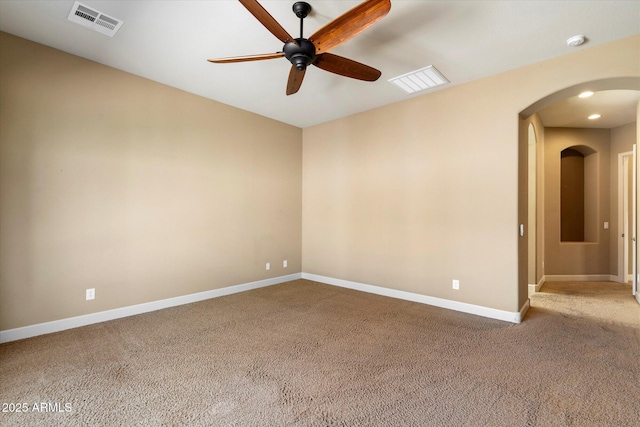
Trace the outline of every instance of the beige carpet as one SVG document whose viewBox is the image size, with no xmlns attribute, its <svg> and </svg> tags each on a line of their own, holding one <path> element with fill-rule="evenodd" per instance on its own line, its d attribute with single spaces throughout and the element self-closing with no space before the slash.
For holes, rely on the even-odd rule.
<svg viewBox="0 0 640 427">
<path fill-rule="evenodd" d="M 532 307 L 522 324 L 518 325 L 301 280 L 230 296 L 6 344 L 0 345 L 0 395 L 4 410 L 16 403 L 25 403 L 28 413 L 0 412 L 0 426 L 585 426 L 637 426 L 640 419 L 640 306 L 631 298 L 629 286 L 610 283 L 588 283 L 548 284 L 532 298 Z M 49 412 L 34 412 L 42 403 Z"/>
</svg>

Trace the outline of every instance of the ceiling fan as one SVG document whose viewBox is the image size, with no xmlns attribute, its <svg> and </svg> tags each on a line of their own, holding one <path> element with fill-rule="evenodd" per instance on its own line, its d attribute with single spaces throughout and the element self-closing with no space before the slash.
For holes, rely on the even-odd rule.
<svg viewBox="0 0 640 427">
<path fill-rule="evenodd" d="M 211 63 L 229 63 L 273 59 L 285 56 L 292 64 L 287 85 L 286 94 L 290 95 L 298 92 L 303 80 L 307 66 L 314 65 L 324 70 L 343 76 L 366 81 L 375 81 L 380 77 L 381 71 L 355 61 L 328 52 L 328 51 L 349 40 L 388 14 L 391 7 L 390 0 L 367 0 L 325 25 L 308 38 L 303 38 L 303 20 L 311 12 L 311 5 L 305 2 L 296 2 L 293 6 L 293 11 L 300 20 L 300 38 L 294 38 L 255 0 L 238 0 L 250 12 L 275 36 L 285 44 L 281 52 L 227 58 L 209 59 Z"/>
</svg>

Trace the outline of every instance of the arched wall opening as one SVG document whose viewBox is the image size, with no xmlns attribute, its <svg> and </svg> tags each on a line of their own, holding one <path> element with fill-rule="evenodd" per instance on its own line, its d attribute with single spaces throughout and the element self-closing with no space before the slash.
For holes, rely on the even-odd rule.
<svg viewBox="0 0 640 427">
<path fill-rule="evenodd" d="M 620 77 L 586 82 L 571 86 L 546 96 L 522 110 L 519 116 L 519 167 L 526 169 L 519 172 L 519 202 L 520 242 L 518 246 L 518 266 L 519 272 L 518 299 L 521 306 L 526 305 L 529 293 L 538 290 L 547 278 L 548 265 L 544 264 L 547 249 L 544 230 L 549 225 L 545 223 L 545 197 L 553 197 L 545 192 L 545 153 L 545 139 L 552 135 L 552 131 L 546 130 L 538 114 L 542 110 L 558 102 L 575 96 L 587 90 L 595 92 L 613 90 L 627 90 L 640 91 L 640 77 Z M 595 220 L 596 230 L 591 235 L 600 236 L 603 216 L 598 214 Z M 635 241 L 633 258 L 636 266 L 638 262 L 637 240 Z M 615 278 L 615 268 L 611 267 L 612 272 L 601 279 L 608 280 Z M 536 137 L 536 148 L 532 150 L 531 143 L 532 131 Z M 560 228 L 560 215 L 558 211 L 557 227 Z M 531 162 L 531 156 L 535 156 L 537 161 Z M 558 171 L 560 157 L 558 151 Z M 591 241 L 601 237 L 591 237 Z M 640 130 L 636 130 L 636 135 L 640 134 Z M 528 194 L 535 190 L 535 195 Z M 638 164 L 637 156 L 634 163 Z M 611 265 L 615 264 L 612 257 Z M 640 139 L 637 135 L 636 141 Z"/>
</svg>

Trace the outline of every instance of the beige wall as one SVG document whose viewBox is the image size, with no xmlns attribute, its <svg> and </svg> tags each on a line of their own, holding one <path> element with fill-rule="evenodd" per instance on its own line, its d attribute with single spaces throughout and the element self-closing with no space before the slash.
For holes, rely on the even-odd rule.
<svg viewBox="0 0 640 427">
<path fill-rule="evenodd" d="M 519 180 L 518 167 L 519 113 L 543 97 L 579 83 L 600 79 L 640 75 L 640 38 L 636 36 L 462 85 L 456 86 L 332 122 L 303 129 L 303 272 L 376 285 L 510 311 L 518 311 L 526 299 L 526 269 L 523 283 L 518 283 L 518 223 L 526 223 L 526 210 L 518 211 Z M 451 279 L 460 279 L 460 291 L 451 290 Z"/>
<path fill-rule="evenodd" d="M 603 225 L 605 221 L 611 223 L 609 191 L 610 187 L 610 153 L 611 131 L 606 129 L 545 128 L 545 270 L 547 275 L 610 275 L 610 230 L 604 230 Z M 591 227 L 595 228 L 593 233 L 584 232 L 588 242 L 560 242 L 560 152 L 571 146 L 585 146 L 593 149 L 596 153 L 585 157 L 585 170 L 589 161 L 594 161 L 592 178 L 597 181 L 592 186 L 597 192 L 593 198 L 585 197 L 585 229 Z M 589 219 L 592 213 L 596 218 Z M 588 185 L 585 178 L 585 190 Z"/>
<path fill-rule="evenodd" d="M 301 130 L 281 123 L 196 96 L 3 33 L 0 37 L 0 201 L 0 330 L 7 329 L 301 272 Z M 85 302 L 85 288 L 96 288 L 96 301 Z M 271 262 L 272 269 L 266 272 L 264 263 Z M 282 260 L 288 259 L 288 268 L 282 268 Z"/>
</svg>

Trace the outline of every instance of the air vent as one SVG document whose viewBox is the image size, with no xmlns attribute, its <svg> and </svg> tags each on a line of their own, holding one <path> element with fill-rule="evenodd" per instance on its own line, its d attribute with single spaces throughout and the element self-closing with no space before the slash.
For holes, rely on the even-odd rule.
<svg viewBox="0 0 640 427">
<path fill-rule="evenodd" d="M 388 81 L 397 85 L 408 93 L 411 93 L 431 88 L 448 83 L 450 82 L 433 66 L 430 66 L 390 79 Z"/>
<path fill-rule="evenodd" d="M 108 36 L 113 37 L 123 24 L 124 22 L 104 14 L 88 6 L 76 1 L 73 6 L 67 19 L 76 23 L 100 33 Z"/>
</svg>

